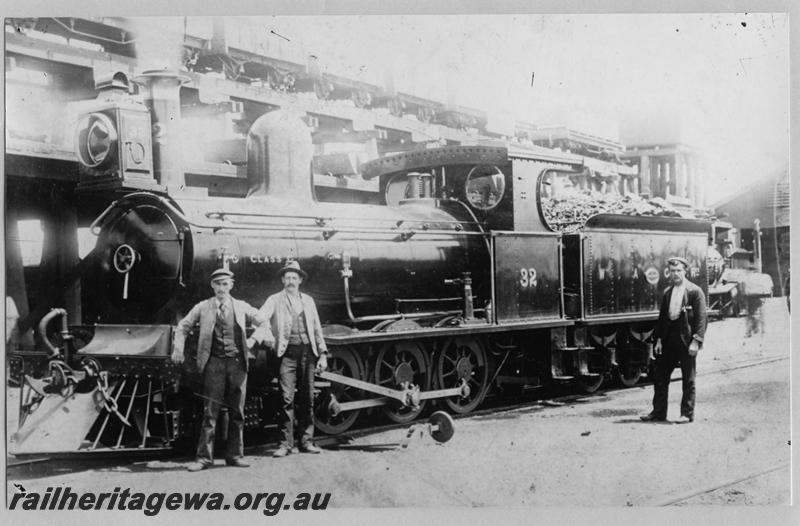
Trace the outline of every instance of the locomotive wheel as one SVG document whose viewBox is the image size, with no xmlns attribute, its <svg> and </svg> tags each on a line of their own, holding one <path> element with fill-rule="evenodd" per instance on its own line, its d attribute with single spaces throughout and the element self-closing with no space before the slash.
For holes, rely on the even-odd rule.
<svg viewBox="0 0 800 526">
<path fill-rule="evenodd" d="M 655 377 L 655 360 L 651 359 L 647 365 L 647 369 L 646 374 L 648 381 L 654 381 Z"/>
<path fill-rule="evenodd" d="M 399 341 L 384 345 L 379 351 L 375 363 L 374 372 L 375 384 L 392 389 L 402 389 L 404 384 L 419 386 L 420 390 L 428 390 L 430 383 L 429 369 L 425 355 L 419 345 L 412 341 Z M 421 401 L 417 408 L 403 406 L 398 402 L 393 402 L 381 408 L 391 421 L 399 423 L 407 423 L 415 419 L 424 409 L 427 401 Z"/>
<path fill-rule="evenodd" d="M 352 387 L 339 384 L 331 383 L 330 387 L 323 388 L 315 400 L 315 425 L 321 431 L 330 435 L 340 434 L 348 430 L 358 418 L 361 410 L 342 412 L 335 416 L 327 409 L 334 396 L 338 403 L 357 400 L 363 398 L 361 391 Z M 364 377 L 362 361 L 353 349 L 349 347 L 334 347 L 328 362 L 328 371 L 360 380 Z"/>
<path fill-rule="evenodd" d="M 642 375 L 642 369 L 641 364 L 631 363 L 621 363 L 616 370 L 616 375 L 622 385 L 626 387 L 633 387 L 638 383 Z"/>
<path fill-rule="evenodd" d="M 577 385 L 579 390 L 583 393 L 587 394 L 591 394 L 597 391 L 602 385 L 604 381 L 604 374 L 600 374 L 596 376 L 581 376 L 577 378 Z"/>
<path fill-rule="evenodd" d="M 427 106 L 420 106 L 417 112 L 417 116 L 419 121 L 425 123 L 430 123 L 433 119 L 435 111 L 431 107 Z"/>
<path fill-rule="evenodd" d="M 320 100 L 328 100 L 331 96 L 334 86 L 329 82 L 323 79 L 314 81 L 314 89 L 316 97 Z"/>
<path fill-rule="evenodd" d="M 741 305 L 738 297 L 732 297 L 728 311 L 728 316 L 736 318 L 740 316 L 741 312 Z"/>
<path fill-rule="evenodd" d="M 589 351 L 588 358 L 588 368 L 589 372 L 598 374 L 590 376 L 577 376 L 575 382 L 580 392 L 587 394 L 591 394 L 597 391 L 602 385 L 605 380 L 605 372 L 607 368 L 606 363 L 606 357 L 602 354 L 606 351 L 596 347 Z M 601 337 L 605 343 L 610 342 L 615 336 L 615 331 L 610 334 L 604 334 Z"/>
<path fill-rule="evenodd" d="M 436 411 L 430 416 L 429 421 L 432 427 L 436 425 L 436 429 L 431 429 L 431 435 L 437 442 L 442 443 L 449 441 L 454 434 L 454 423 L 452 417 L 444 411 Z"/>
<path fill-rule="evenodd" d="M 366 108 L 370 106 L 372 102 L 372 94 L 364 88 L 357 88 L 352 90 L 351 97 L 353 101 L 355 106 L 362 109 Z"/>
<path fill-rule="evenodd" d="M 630 334 L 628 337 L 629 344 L 622 346 L 618 353 L 618 364 L 615 371 L 615 376 L 619 380 L 620 384 L 626 387 L 633 387 L 638 383 L 643 373 L 643 365 L 642 360 L 650 351 L 647 347 L 647 342 L 652 338 L 653 326 L 649 324 L 640 324 L 630 326 Z"/>
<path fill-rule="evenodd" d="M 474 339 L 466 337 L 453 339 L 446 348 L 439 354 L 437 362 L 437 387 L 442 390 L 460 386 L 465 380 L 469 391 L 466 397 L 458 396 L 443 399 L 444 404 L 453 412 L 461 414 L 469 412 L 476 408 L 484 399 L 488 389 L 488 366 L 486 353 L 482 345 Z"/>
<path fill-rule="evenodd" d="M 388 100 L 387 105 L 391 115 L 398 117 L 402 117 L 405 104 L 398 98 L 393 98 Z"/>
</svg>

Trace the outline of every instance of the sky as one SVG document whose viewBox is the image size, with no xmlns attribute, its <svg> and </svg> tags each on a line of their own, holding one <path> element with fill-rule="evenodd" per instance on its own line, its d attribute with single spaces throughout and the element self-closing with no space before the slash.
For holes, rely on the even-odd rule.
<svg viewBox="0 0 800 526">
<path fill-rule="evenodd" d="M 789 165 L 789 16 L 781 13 L 654 14 L 388 15 L 226 17 L 229 45 L 304 64 L 310 54 L 316 56 L 323 71 L 380 85 L 390 77 L 398 91 L 488 112 L 490 126 L 520 120 L 539 125 L 560 125 L 627 144 L 678 140 L 693 147 L 704 159 L 702 177 L 709 205 L 764 177 L 771 177 Z M 136 29 L 139 58 L 144 65 L 171 56 L 177 63 L 184 29 L 195 36 L 211 37 L 211 17 L 142 17 L 129 19 Z M 680 130 L 663 138 L 662 130 Z M 635 137 L 625 130 L 639 129 Z"/>
<path fill-rule="evenodd" d="M 786 167 L 789 161 L 789 17 L 782 13 L 715 13 L 699 14 L 487 15 L 271 17 L 247 20 L 249 24 L 262 28 L 287 49 L 317 55 L 324 70 L 381 83 L 391 71 L 397 89 L 488 111 L 491 115 L 508 115 L 537 124 L 565 124 L 603 137 L 627 139 L 625 131 L 632 122 L 651 130 L 680 127 L 680 139 L 705 156 L 704 181 L 712 203 L 759 178 L 770 176 Z"/>
</svg>

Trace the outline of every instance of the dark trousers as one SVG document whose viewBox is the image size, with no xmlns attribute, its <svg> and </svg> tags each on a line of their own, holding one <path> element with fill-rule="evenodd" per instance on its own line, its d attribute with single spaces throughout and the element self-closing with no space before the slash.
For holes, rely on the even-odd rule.
<svg viewBox="0 0 800 526">
<path fill-rule="evenodd" d="M 755 333 L 764 333 L 765 329 L 763 309 L 765 299 L 761 297 L 748 296 L 746 301 L 747 307 L 746 332 L 745 337 L 749 337 Z"/>
<path fill-rule="evenodd" d="M 296 413 L 298 429 L 301 434 L 300 441 L 300 446 L 309 445 L 313 436 L 314 426 L 312 413 L 314 377 L 317 359 L 312 350 L 310 345 L 289 345 L 281 359 L 280 368 L 280 386 L 283 404 L 280 415 L 280 423 L 282 435 L 281 445 L 291 449 L 294 445 L 294 422 Z M 296 389 L 297 402 L 295 406 L 295 391 Z"/>
<path fill-rule="evenodd" d="M 204 372 L 204 413 L 201 432 L 196 454 L 198 462 L 209 463 L 213 462 L 213 454 L 216 425 L 221 405 L 225 405 L 228 411 L 228 432 L 225 457 L 227 461 L 243 457 L 243 440 L 244 408 L 246 393 L 247 372 L 242 357 L 222 358 L 212 355 L 207 362 Z"/>
<path fill-rule="evenodd" d="M 695 394 L 696 356 L 689 355 L 688 348 L 680 339 L 677 331 L 670 331 L 662 345 L 662 355 L 656 359 L 655 368 L 653 407 L 653 414 L 658 418 L 666 418 L 667 413 L 669 385 L 671 375 L 676 366 L 680 365 L 682 374 L 682 385 L 681 416 L 694 417 Z"/>
</svg>

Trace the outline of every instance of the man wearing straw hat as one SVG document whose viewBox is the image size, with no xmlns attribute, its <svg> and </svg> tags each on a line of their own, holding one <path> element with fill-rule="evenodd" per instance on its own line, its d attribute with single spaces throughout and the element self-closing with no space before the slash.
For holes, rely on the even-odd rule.
<svg viewBox="0 0 800 526">
<path fill-rule="evenodd" d="M 314 426 L 312 413 L 314 376 L 316 371 L 324 371 L 327 367 L 327 350 L 318 313 L 313 298 L 300 292 L 300 286 L 307 275 L 297 261 L 290 261 L 277 273 L 283 285 L 283 290 L 268 297 L 260 312 L 263 318 L 268 320 L 276 345 L 276 353 L 280 361 L 280 386 L 282 398 L 282 406 L 279 420 L 282 434 L 280 447 L 274 452 L 273 457 L 283 457 L 295 451 L 294 422 L 296 411 L 299 436 L 299 450 L 308 453 L 321 453 L 320 449 L 312 443 Z M 297 404 L 295 408 L 295 388 L 297 392 Z"/>
<path fill-rule="evenodd" d="M 648 414 L 640 418 L 644 421 L 666 421 L 670 377 L 675 367 L 680 365 L 682 374 L 682 386 L 681 417 L 679 423 L 694 422 L 695 393 L 696 355 L 702 347 L 707 323 L 706 303 L 703 289 L 686 279 L 686 272 L 689 267 L 688 261 L 682 257 L 675 256 L 668 259 L 669 277 L 672 285 L 665 290 L 662 300 L 659 317 L 654 332 L 655 341 L 654 352 L 656 359 L 655 368 L 653 410 Z"/>
<path fill-rule="evenodd" d="M 215 430 L 221 404 L 228 409 L 228 436 L 225 455 L 226 465 L 236 467 L 249 467 L 243 459 L 243 430 L 248 362 L 248 351 L 256 341 L 272 346 L 272 338 L 266 326 L 266 319 L 260 316 L 259 311 L 247 303 L 233 298 L 230 293 L 234 283 L 234 274 L 225 267 L 211 273 L 211 286 L 214 291 L 214 296 L 195 305 L 176 327 L 173 347 L 172 360 L 176 363 L 183 363 L 185 338 L 194 326 L 199 325 L 199 333 L 196 358 L 198 370 L 203 376 L 204 415 L 196 455 L 196 461 L 188 466 L 188 471 L 198 471 L 212 467 Z M 247 322 L 254 324 L 256 329 L 250 338 L 246 338 L 245 327 Z"/>
</svg>

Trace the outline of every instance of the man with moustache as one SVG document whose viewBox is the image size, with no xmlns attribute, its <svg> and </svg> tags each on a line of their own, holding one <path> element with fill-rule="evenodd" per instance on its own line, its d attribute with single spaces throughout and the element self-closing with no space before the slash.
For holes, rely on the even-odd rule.
<svg viewBox="0 0 800 526">
<path fill-rule="evenodd" d="M 654 333 L 655 339 L 654 354 L 656 358 L 655 368 L 653 408 L 650 413 L 639 418 L 644 421 L 666 421 L 670 377 L 675 367 L 680 365 L 682 373 L 682 386 L 681 417 L 679 423 L 694 422 L 695 393 L 696 355 L 702 347 L 707 323 L 706 302 L 703 289 L 686 279 L 686 272 L 689 266 L 687 260 L 681 257 L 675 256 L 668 259 L 669 276 L 672 285 L 665 290 L 662 300 L 659 317 Z"/>
<path fill-rule="evenodd" d="M 268 321 L 276 344 L 276 352 L 280 362 L 280 388 L 282 396 L 282 406 L 280 416 L 280 426 L 282 434 L 280 447 L 274 452 L 273 457 L 283 457 L 294 452 L 295 436 L 294 421 L 296 410 L 299 435 L 299 449 L 303 452 L 317 454 L 322 451 L 312 443 L 314 426 L 313 419 L 313 389 L 315 372 L 327 369 L 327 350 L 318 313 L 313 298 L 300 292 L 300 286 L 307 275 L 300 267 L 298 262 L 290 260 L 278 273 L 284 290 L 270 296 L 260 310 L 261 316 Z M 297 392 L 297 403 L 295 406 L 295 388 Z"/>
<path fill-rule="evenodd" d="M 188 471 L 198 471 L 212 467 L 215 430 L 221 404 L 228 408 L 228 435 L 225 457 L 227 466 L 244 467 L 250 466 L 243 460 L 243 431 L 248 363 L 248 350 L 258 341 L 271 346 L 273 342 L 264 318 L 260 316 L 259 311 L 247 303 L 231 297 L 230 292 L 234 284 L 234 275 L 230 270 L 223 268 L 214 271 L 211 275 L 211 285 L 215 296 L 195 305 L 176 327 L 173 347 L 172 362 L 183 363 L 185 339 L 194 326 L 199 325 L 199 333 L 196 359 L 199 372 L 203 375 L 204 416 L 196 453 L 196 461 L 188 466 Z M 245 327 L 247 322 L 254 324 L 256 329 L 250 338 L 246 339 Z"/>
</svg>

